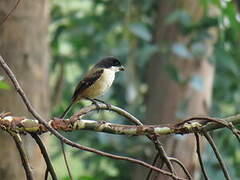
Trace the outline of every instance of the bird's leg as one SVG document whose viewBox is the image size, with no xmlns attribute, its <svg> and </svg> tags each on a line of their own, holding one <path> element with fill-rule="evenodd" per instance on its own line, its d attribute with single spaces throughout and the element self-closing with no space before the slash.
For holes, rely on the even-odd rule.
<svg viewBox="0 0 240 180">
<path fill-rule="evenodd" d="M 93 103 L 96 107 L 98 113 L 100 109 L 100 107 L 95 99 L 89 98 L 85 98 L 88 100 L 92 102 L 92 105 Z"/>
<path fill-rule="evenodd" d="M 101 100 L 95 98 L 94 100 L 101 103 L 105 104 L 109 110 L 111 109 L 111 105 Z"/>
</svg>

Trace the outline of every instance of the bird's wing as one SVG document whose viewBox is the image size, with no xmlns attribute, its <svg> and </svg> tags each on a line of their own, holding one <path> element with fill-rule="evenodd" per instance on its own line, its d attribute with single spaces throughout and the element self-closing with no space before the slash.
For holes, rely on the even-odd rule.
<svg viewBox="0 0 240 180">
<path fill-rule="evenodd" d="M 98 69 L 100 70 L 91 71 L 85 76 L 83 80 L 80 81 L 76 88 L 74 93 L 72 97 L 72 101 L 73 103 L 76 99 L 77 101 L 78 96 L 82 94 L 82 92 L 92 85 L 99 79 L 102 74 L 104 70 L 102 69 Z"/>
</svg>

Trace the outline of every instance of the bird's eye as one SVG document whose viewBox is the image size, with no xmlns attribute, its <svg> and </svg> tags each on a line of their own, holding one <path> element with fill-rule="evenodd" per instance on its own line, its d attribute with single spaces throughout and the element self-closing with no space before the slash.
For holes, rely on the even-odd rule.
<svg viewBox="0 0 240 180">
<path fill-rule="evenodd" d="M 117 61 L 115 61 L 114 64 L 114 66 L 120 66 L 120 63 Z"/>
</svg>

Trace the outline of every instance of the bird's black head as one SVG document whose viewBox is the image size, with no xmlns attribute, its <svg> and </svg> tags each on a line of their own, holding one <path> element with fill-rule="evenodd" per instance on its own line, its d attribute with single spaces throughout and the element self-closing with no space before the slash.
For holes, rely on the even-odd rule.
<svg viewBox="0 0 240 180">
<path fill-rule="evenodd" d="M 124 69 L 120 62 L 117 58 L 110 56 L 109 57 L 105 57 L 98 62 L 95 66 L 97 68 L 107 68 L 118 67 L 120 71 L 123 71 Z"/>
</svg>

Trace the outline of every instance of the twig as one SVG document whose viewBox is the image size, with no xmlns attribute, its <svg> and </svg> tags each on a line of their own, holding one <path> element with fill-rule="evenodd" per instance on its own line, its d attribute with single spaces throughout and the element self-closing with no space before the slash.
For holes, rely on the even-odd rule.
<svg viewBox="0 0 240 180">
<path fill-rule="evenodd" d="M 48 168 L 46 168 L 44 178 L 44 180 L 48 180 L 48 175 L 49 171 Z"/>
<path fill-rule="evenodd" d="M 46 149 L 42 141 L 39 136 L 35 133 L 32 133 L 30 134 L 38 145 L 39 148 L 43 156 L 47 167 L 47 171 L 49 171 L 51 175 L 53 180 L 57 180 L 57 177 L 51 162 Z"/>
<path fill-rule="evenodd" d="M 59 139 L 65 143 L 69 145 L 78 149 L 84 150 L 90 152 L 92 152 L 99 155 L 109 157 L 114 159 L 123 160 L 129 161 L 136 164 L 141 165 L 145 167 L 154 169 L 156 171 L 168 176 L 173 177 L 177 179 L 184 179 L 179 177 L 178 177 L 173 174 L 166 171 L 162 170 L 147 163 L 136 159 L 122 156 L 116 155 L 115 155 L 91 148 L 75 143 L 64 137 L 49 125 L 35 110 L 32 106 L 21 87 L 18 82 L 14 74 L 3 59 L 1 55 L 0 58 L 0 62 L 2 67 L 8 76 L 11 80 L 16 90 L 19 94 L 24 102 L 29 112 L 42 124 L 53 134 Z"/>
<path fill-rule="evenodd" d="M 204 117 L 198 116 L 200 117 L 195 116 L 197 117 L 192 117 L 176 123 L 175 126 L 179 126 L 184 124 L 185 123 L 192 121 L 197 121 L 195 120 L 202 121 L 203 121 L 203 125 L 204 124 L 207 122 L 214 122 L 223 126 L 227 126 L 227 124 L 224 120 L 210 117 Z"/>
<path fill-rule="evenodd" d="M 2 26 L 13 12 L 17 7 L 19 5 L 20 1 L 21 0 L 17 0 L 16 4 L 14 6 L 7 14 L 3 19 L 0 24 L 0 26 Z"/>
<path fill-rule="evenodd" d="M 157 153 L 153 161 L 152 165 L 155 166 L 155 165 L 157 161 L 160 156 L 160 155 L 161 154 Z M 151 174 L 153 170 L 151 169 L 150 169 L 148 174 L 146 178 L 146 180 L 149 180 L 151 176 Z M 160 166 L 161 169 L 162 164 L 163 166 L 163 161 L 161 161 L 162 163 Z"/>
<path fill-rule="evenodd" d="M 148 138 L 152 138 L 149 140 L 153 140 L 152 141 L 155 145 L 155 147 L 162 157 L 163 160 L 166 164 L 171 173 L 176 174 L 176 173 L 172 164 L 163 147 L 159 141 L 157 137 L 158 136 L 152 137 L 148 136 Z"/>
<path fill-rule="evenodd" d="M 235 116 L 232 116 L 238 121 L 234 122 L 236 121 L 231 122 L 231 121 L 233 118 L 231 117 L 223 119 L 220 119 L 208 117 L 192 117 L 177 123 L 175 126 L 178 126 L 183 124 L 187 122 L 198 120 L 199 120 L 203 121 L 202 125 L 203 124 L 207 122 L 214 122 L 214 124 L 210 124 L 207 126 L 203 126 L 201 129 L 201 131 L 209 131 L 214 130 L 215 126 L 217 128 L 221 127 L 225 127 L 231 130 L 232 132 L 235 136 L 239 142 L 240 144 L 240 131 L 234 127 L 234 124 L 239 123 L 240 123 L 239 119 L 239 115 Z"/>
<path fill-rule="evenodd" d="M 158 136 L 162 135 L 175 134 L 185 134 L 193 132 L 199 132 L 199 131 L 193 122 L 192 125 L 186 124 L 179 128 L 175 129 L 167 126 L 155 125 L 145 125 L 139 126 L 118 124 L 106 122 L 105 120 L 100 121 L 83 119 L 74 119 L 72 120 L 55 118 L 52 120 L 48 121 L 48 124 L 56 130 L 68 131 L 83 130 L 93 131 L 98 132 L 102 132 L 112 134 L 124 135 L 135 136 L 145 135 L 146 136 L 153 136 L 153 134 Z M 0 127 L 4 127 L 8 128 L 13 131 L 17 131 L 20 133 L 29 132 L 27 133 L 32 133 L 36 132 L 40 133 L 44 133 L 50 131 L 46 127 L 34 119 L 30 119 L 22 117 L 11 116 L 7 116 L 3 117 L 0 116 Z"/>
<path fill-rule="evenodd" d="M 187 169 L 183 164 L 182 162 L 175 158 L 169 157 L 169 160 L 176 163 L 182 168 L 184 172 L 187 176 L 189 179 L 190 180 L 192 180 L 193 179 L 191 175 Z"/>
<path fill-rule="evenodd" d="M 209 123 L 209 124 L 201 128 L 201 130 L 202 130 L 206 132 L 207 131 L 212 131 L 223 127 L 227 127 L 225 125 L 217 123 Z M 235 125 L 240 124 L 240 114 L 232 116 L 225 118 L 221 119 L 221 120 L 226 122 L 227 123 L 232 123 L 232 125 Z"/>
<path fill-rule="evenodd" d="M 60 140 L 61 148 L 62 150 L 65 163 L 69 176 L 70 180 L 73 180 L 72 174 L 68 163 L 65 150 L 64 145 L 65 144 L 61 141 Z"/>
<path fill-rule="evenodd" d="M 201 150 L 200 145 L 199 136 L 196 132 L 195 134 L 196 142 L 197 149 L 196 150 L 198 156 L 199 162 L 203 175 L 205 179 L 205 180 L 209 180 L 209 179 L 205 170 L 205 169 L 201 155 Z"/>
<path fill-rule="evenodd" d="M 79 117 L 83 118 L 82 117 L 90 112 L 98 110 L 109 110 L 114 112 L 126 118 L 136 125 L 143 125 L 140 120 L 136 118 L 136 117 L 132 115 L 128 112 L 120 108 L 113 105 L 112 105 L 109 107 L 106 105 L 102 103 L 98 105 L 100 106 L 98 107 L 97 107 L 94 105 L 88 106 L 83 108 L 71 117 L 73 118 L 75 117 Z"/>
<path fill-rule="evenodd" d="M 76 116 L 81 118 L 85 115 L 92 111 L 101 109 L 113 111 L 122 116 L 125 117 L 132 122 L 137 125 L 141 128 L 143 125 L 139 119 L 132 115 L 128 112 L 118 107 L 111 105 L 110 108 L 104 104 L 100 104 L 98 108 L 94 105 L 86 107 L 82 109 L 77 113 L 73 116 L 73 120 Z M 155 146 L 155 148 L 162 157 L 162 158 L 166 164 L 171 173 L 175 174 L 175 171 L 172 164 L 171 163 L 168 159 L 168 157 L 163 147 L 159 141 L 155 133 L 153 131 L 152 135 L 146 135 L 153 143 Z M 151 175 L 151 171 L 150 173 L 149 177 Z"/>
<path fill-rule="evenodd" d="M 228 172 L 224 162 L 219 151 L 218 150 L 212 138 L 207 132 L 203 132 L 204 135 L 207 140 L 211 146 L 219 162 L 220 166 L 221 167 L 225 177 L 227 180 L 231 180 L 231 179 Z"/>
<path fill-rule="evenodd" d="M 32 180 L 34 179 L 33 176 L 31 169 L 26 153 L 25 153 L 23 144 L 19 134 L 13 133 L 14 132 L 9 132 L 11 136 L 12 136 L 14 140 L 20 155 L 21 159 L 25 172 L 27 179 L 28 180 Z"/>
<path fill-rule="evenodd" d="M 233 126 L 232 122 L 227 123 L 229 124 L 229 126 L 228 124 L 229 128 L 235 136 L 240 144 L 240 131 L 234 127 L 234 124 Z"/>
</svg>

